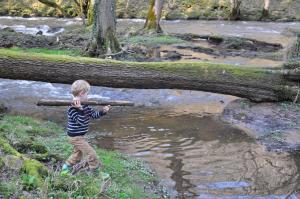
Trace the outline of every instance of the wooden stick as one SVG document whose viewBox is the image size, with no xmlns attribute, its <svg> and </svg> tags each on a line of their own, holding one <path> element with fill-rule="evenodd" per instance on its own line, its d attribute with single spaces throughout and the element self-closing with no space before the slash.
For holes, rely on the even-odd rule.
<svg viewBox="0 0 300 199">
<path fill-rule="evenodd" d="M 93 100 L 89 100 L 87 101 L 82 101 L 81 104 L 84 105 L 96 105 L 103 106 L 107 105 L 116 106 L 134 106 L 134 103 L 129 101 L 107 101 Z M 72 104 L 74 102 L 71 100 L 52 100 L 42 99 L 37 102 L 37 106 L 68 106 Z"/>
</svg>

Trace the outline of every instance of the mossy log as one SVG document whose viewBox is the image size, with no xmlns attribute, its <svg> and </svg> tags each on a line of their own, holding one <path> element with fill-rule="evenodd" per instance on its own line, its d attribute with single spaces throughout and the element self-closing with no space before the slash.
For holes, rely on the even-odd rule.
<svg viewBox="0 0 300 199">
<path fill-rule="evenodd" d="M 248 67 L 245 66 L 241 67 L 222 64 L 216 64 L 200 62 L 192 62 L 188 63 L 178 62 L 154 62 L 150 63 L 140 62 L 123 62 L 89 58 L 77 58 L 73 57 L 22 53 L 0 50 L 0 78 L 32 80 L 39 81 L 71 84 L 74 80 L 81 79 L 87 79 L 92 85 L 123 88 L 152 89 L 179 89 L 204 91 L 232 95 L 249 99 L 256 102 L 269 101 L 293 101 L 297 94 L 297 90 L 295 90 L 296 82 L 286 80 L 282 74 L 282 70 L 276 70 Z"/>
</svg>

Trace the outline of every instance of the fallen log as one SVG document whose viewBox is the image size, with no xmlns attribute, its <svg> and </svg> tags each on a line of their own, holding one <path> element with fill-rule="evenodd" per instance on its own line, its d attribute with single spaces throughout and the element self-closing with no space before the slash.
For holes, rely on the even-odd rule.
<svg viewBox="0 0 300 199">
<path fill-rule="evenodd" d="M 149 63 L 141 62 L 124 62 L 91 58 L 75 57 L 26 53 L 22 52 L 16 52 L 0 49 L 0 78 L 31 80 L 56 83 L 63 83 L 70 84 L 79 79 L 86 79 L 91 85 L 124 88 L 149 89 L 173 89 L 196 90 L 232 95 L 249 99 L 256 102 L 279 101 L 294 101 L 298 93 L 297 82 L 293 82 L 284 78 L 280 70 L 276 70 L 243 66 L 239 67 L 230 65 L 199 62 L 153 62 Z"/>
<path fill-rule="evenodd" d="M 115 106 L 134 106 L 134 103 L 129 101 L 107 101 L 93 100 L 89 100 L 87 101 L 82 101 L 81 104 L 84 105 L 93 105 L 104 106 L 108 105 Z M 72 104 L 74 102 L 70 100 L 52 100 L 42 99 L 37 102 L 37 106 L 68 106 Z"/>
</svg>

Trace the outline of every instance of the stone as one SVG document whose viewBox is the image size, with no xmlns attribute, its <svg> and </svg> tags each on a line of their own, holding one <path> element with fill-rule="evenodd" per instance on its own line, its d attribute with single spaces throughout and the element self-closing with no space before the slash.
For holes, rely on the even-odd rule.
<svg viewBox="0 0 300 199">
<path fill-rule="evenodd" d="M 43 35 L 43 31 L 39 30 L 36 34 L 37 35 Z"/>
</svg>

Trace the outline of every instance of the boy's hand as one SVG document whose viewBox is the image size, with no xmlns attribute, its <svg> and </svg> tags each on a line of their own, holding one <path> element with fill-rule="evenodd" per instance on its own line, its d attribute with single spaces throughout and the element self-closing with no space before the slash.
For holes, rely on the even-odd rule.
<svg viewBox="0 0 300 199">
<path fill-rule="evenodd" d="M 106 105 L 108 106 L 104 106 L 103 109 L 103 113 L 107 113 L 110 109 L 110 105 Z"/>
<path fill-rule="evenodd" d="M 76 97 L 74 97 L 73 100 L 72 106 L 76 108 L 82 109 L 80 98 Z"/>
</svg>

